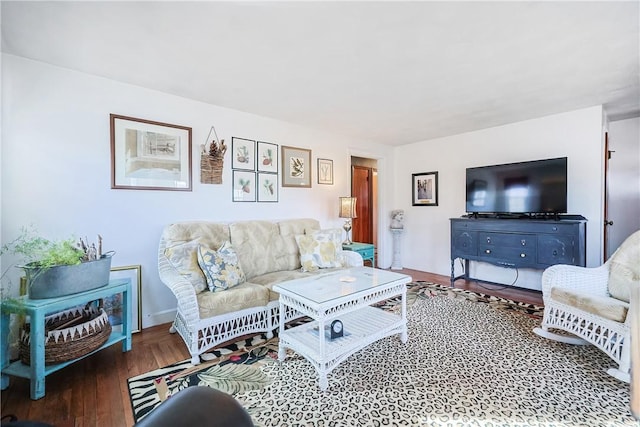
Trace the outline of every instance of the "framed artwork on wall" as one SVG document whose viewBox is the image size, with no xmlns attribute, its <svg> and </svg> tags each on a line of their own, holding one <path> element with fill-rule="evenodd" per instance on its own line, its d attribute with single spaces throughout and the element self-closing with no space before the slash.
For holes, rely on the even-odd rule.
<svg viewBox="0 0 640 427">
<path fill-rule="evenodd" d="M 132 332 L 139 332 L 142 328 L 142 309 L 141 278 L 141 265 L 131 265 L 111 268 L 110 276 L 110 280 L 127 278 L 131 280 L 132 302 Z M 108 315 L 112 328 L 122 324 L 122 294 L 117 294 L 103 299 L 103 307 Z"/>
<path fill-rule="evenodd" d="M 192 164 L 191 154 L 192 146 L 192 128 L 125 116 L 110 114 L 111 165 L 111 189 L 161 190 L 192 191 L 192 178 L 191 174 Z"/>
<path fill-rule="evenodd" d="M 258 141 L 257 144 L 257 152 L 258 150 L 257 159 L 257 171 L 261 172 L 278 173 L 278 145 L 270 143 Z"/>
<path fill-rule="evenodd" d="M 256 173 L 252 171 L 233 170 L 233 187 L 232 185 L 233 192 L 232 200 L 235 202 L 256 202 Z"/>
<path fill-rule="evenodd" d="M 278 174 L 258 172 L 257 177 L 257 202 L 278 202 Z"/>
<path fill-rule="evenodd" d="M 255 141 L 236 137 L 232 137 L 232 169 L 241 170 L 247 170 L 254 171 L 256 166 L 256 148 Z"/>
<path fill-rule="evenodd" d="M 318 184 L 333 185 L 333 161 L 328 159 L 324 159 L 318 158 L 317 161 L 318 164 L 317 175 Z"/>
<path fill-rule="evenodd" d="M 438 172 L 416 173 L 412 175 L 412 206 L 438 206 Z"/>
<path fill-rule="evenodd" d="M 296 187 L 309 188 L 312 186 L 311 181 L 312 170 L 311 161 L 311 150 L 301 148 L 282 146 L 282 153 L 281 157 L 282 165 L 282 187 Z"/>
</svg>

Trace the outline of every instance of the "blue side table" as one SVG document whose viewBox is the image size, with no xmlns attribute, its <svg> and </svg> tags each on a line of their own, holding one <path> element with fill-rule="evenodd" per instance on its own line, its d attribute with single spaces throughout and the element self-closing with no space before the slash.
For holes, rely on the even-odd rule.
<svg viewBox="0 0 640 427">
<path fill-rule="evenodd" d="M 353 251 L 359 253 L 362 257 L 364 261 L 370 261 L 373 268 L 375 268 L 375 245 L 368 243 L 363 243 L 353 242 L 350 244 L 343 244 L 342 246 L 343 250 Z"/>
<path fill-rule="evenodd" d="M 110 281 L 106 286 L 88 291 L 56 298 L 42 299 L 30 299 L 26 296 L 0 302 L 0 363 L 1 371 L 0 384 L 2 391 L 9 386 L 9 375 L 30 379 L 30 391 L 31 399 L 36 400 L 45 396 L 45 377 L 79 360 L 116 343 L 122 341 L 123 352 L 129 351 L 131 347 L 131 332 L 132 300 L 130 279 L 119 279 Z M 88 354 L 66 362 L 45 366 L 45 316 L 120 293 L 123 293 L 123 318 L 122 331 L 113 331 L 104 345 Z M 19 360 L 9 364 L 9 345 L 8 341 L 10 314 L 23 314 L 30 317 L 31 330 L 30 351 L 30 365 L 25 365 Z"/>
</svg>

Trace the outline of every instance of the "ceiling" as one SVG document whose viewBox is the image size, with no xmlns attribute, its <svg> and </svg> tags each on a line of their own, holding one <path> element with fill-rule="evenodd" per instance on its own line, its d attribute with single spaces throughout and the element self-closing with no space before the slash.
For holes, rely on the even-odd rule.
<svg viewBox="0 0 640 427">
<path fill-rule="evenodd" d="M 1 8 L 3 52 L 225 107 L 382 144 L 399 145 L 486 128 L 562 112 L 603 104 L 611 120 L 640 116 L 640 1 L 534 2 L 429 1 L 415 2 L 270 2 L 14 2 L 2 0 Z"/>
</svg>

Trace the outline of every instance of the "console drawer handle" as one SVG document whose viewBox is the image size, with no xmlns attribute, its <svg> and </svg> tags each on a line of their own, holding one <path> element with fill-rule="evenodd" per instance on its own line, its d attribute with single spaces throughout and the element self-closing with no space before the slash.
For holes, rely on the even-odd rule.
<svg viewBox="0 0 640 427">
<path fill-rule="evenodd" d="M 486 249 L 485 252 L 486 254 L 490 254 L 491 252 L 491 250 L 490 249 Z"/>
<path fill-rule="evenodd" d="M 489 237 L 487 237 L 486 241 L 487 239 L 487 243 L 491 243 L 491 238 Z"/>
<path fill-rule="evenodd" d="M 558 251 L 557 250 L 553 250 L 552 254 L 555 256 L 559 255 L 558 254 Z"/>
<path fill-rule="evenodd" d="M 525 253 L 521 253 L 520 256 L 521 258 L 525 258 L 526 256 L 526 254 Z"/>
<path fill-rule="evenodd" d="M 525 246 L 526 245 L 526 241 L 527 240 L 523 239 L 521 241 L 522 246 Z"/>
</svg>

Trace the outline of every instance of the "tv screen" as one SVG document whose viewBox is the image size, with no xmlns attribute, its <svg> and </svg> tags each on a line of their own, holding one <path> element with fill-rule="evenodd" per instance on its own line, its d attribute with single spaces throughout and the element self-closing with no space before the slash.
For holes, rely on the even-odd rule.
<svg viewBox="0 0 640 427">
<path fill-rule="evenodd" d="M 567 213 L 567 157 L 480 167 L 466 168 L 466 212 L 471 213 L 548 214 Z"/>
</svg>

